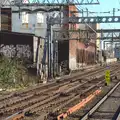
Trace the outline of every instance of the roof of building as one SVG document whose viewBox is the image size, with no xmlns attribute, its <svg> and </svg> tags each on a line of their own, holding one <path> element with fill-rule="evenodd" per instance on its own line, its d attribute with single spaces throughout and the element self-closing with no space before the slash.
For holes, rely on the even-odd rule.
<svg viewBox="0 0 120 120">
<path fill-rule="evenodd" d="M 1 31 L 0 29 L 0 33 L 2 33 L 6 34 L 4 33 L 9 34 L 19 35 L 28 36 L 33 36 L 41 38 L 45 39 L 44 38 L 40 36 L 36 36 L 35 34 L 29 33 L 22 33 L 18 32 L 6 31 L 1 30 L 3 31 Z"/>
<path fill-rule="evenodd" d="M 19 35 L 32 36 L 36 36 L 34 34 L 28 33 L 21 33 L 17 32 L 5 31 L 0 31 L 0 33 L 13 34 Z"/>
</svg>

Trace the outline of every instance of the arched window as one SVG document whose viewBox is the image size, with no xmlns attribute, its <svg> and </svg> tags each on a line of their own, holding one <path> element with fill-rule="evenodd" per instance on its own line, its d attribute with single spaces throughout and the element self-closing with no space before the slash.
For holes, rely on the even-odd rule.
<svg viewBox="0 0 120 120">
<path fill-rule="evenodd" d="M 44 14 L 39 12 L 37 14 L 37 23 L 40 24 L 44 23 Z"/>
</svg>

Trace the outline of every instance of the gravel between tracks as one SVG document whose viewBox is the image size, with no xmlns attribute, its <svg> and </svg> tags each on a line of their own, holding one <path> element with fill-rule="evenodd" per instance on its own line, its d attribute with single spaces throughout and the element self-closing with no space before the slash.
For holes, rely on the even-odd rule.
<svg viewBox="0 0 120 120">
<path fill-rule="evenodd" d="M 110 96 L 97 110 L 89 119 L 90 120 L 112 120 L 113 117 L 115 113 L 120 105 L 120 84 L 119 86 Z M 81 119 L 83 115 L 91 109 L 89 108 L 92 108 L 106 93 L 112 88 L 114 87 L 112 86 L 116 86 L 115 85 L 119 80 L 113 80 L 110 85 L 111 86 L 104 86 L 102 89 L 102 94 L 101 94 L 93 99 L 93 101 L 92 101 L 83 108 L 80 110 L 79 110 L 73 114 L 69 116 L 66 120 L 80 120 L 80 117 Z M 120 80 L 120 75 L 119 74 L 119 78 Z"/>
<path fill-rule="evenodd" d="M 40 117 L 39 116 L 37 120 L 40 120 L 38 119 L 43 120 L 44 116 L 43 118 L 43 115 Z M 45 114 L 43 113 L 45 112 L 41 113 L 38 112 L 39 115 L 43 114 Z M 76 100 L 75 102 L 77 103 Z M 50 120 L 52 120 L 51 118 Z M 115 69 L 115 71 L 116 71 L 116 70 Z M 103 73 L 104 73 L 104 72 L 103 71 Z M 99 72 L 99 74 L 100 74 L 100 73 Z M 78 102 L 79 102 L 79 101 L 78 100 Z M 74 104 L 73 103 L 73 105 L 74 105 Z M 36 120 L 36 119 L 35 118 L 35 120 Z"/>
<path fill-rule="evenodd" d="M 76 86 L 77 81 L 80 81 L 78 82 L 80 84 L 79 82 L 81 82 L 81 78 L 84 80 L 82 82 L 88 80 L 88 79 L 94 79 L 95 76 L 97 76 L 101 73 L 103 74 L 105 69 L 103 67 L 101 67 L 101 70 L 99 70 L 99 72 L 94 72 L 89 75 L 90 74 L 84 75 L 84 74 L 86 74 L 86 73 L 80 75 L 83 75 L 82 77 L 79 75 L 79 76 L 75 77 L 74 78 L 71 78 L 72 81 L 72 83 L 70 82 L 70 80 L 66 80 L 64 81 L 62 80 L 62 84 L 61 83 L 56 83 L 54 82 L 54 83 L 49 83 L 47 85 L 42 85 L 42 87 L 39 86 L 34 89 L 30 89 L 30 91 L 29 90 L 23 91 L 23 94 L 21 94 L 19 93 L 18 96 L 16 96 L 11 99 L 12 102 L 13 102 L 14 105 L 16 104 L 14 103 L 15 101 L 18 100 L 19 105 L 17 106 L 17 103 L 15 107 L 14 108 L 12 104 L 9 106 L 9 99 L 8 102 L 6 101 L 7 105 L 6 107 L 3 107 L 2 111 L 3 110 L 3 114 L 7 110 L 7 112 L 9 113 L 8 115 L 10 115 L 11 112 L 10 112 L 12 109 L 13 113 L 17 111 L 17 109 L 15 109 L 15 107 L 17 108 L 19 108 L 19 106 L 21 106 L 23 101 L 21 102 L 21 105 L 19 101 L 19 97 L 18 97 L 20 95 L 20 98 L 23 98 L 30 95 L 34 95 L 30 97 L 30 101 L 32 101 L 32 99 L 35 99 L 36 100 L 36 103 L 35 102 L 33 102 L 29 105 L 31 110 L 33 108 L 34 109 L 34 107 L 38 107 L 38 105 L 41 105 L 41 103 L 39 103 L 40 101 L 37 100 L 41 99 L 41 97 L 45 96 L 45 97 L 50 95 L 57 94 L 55 95 L 57 97 L 59 96 L 59 93 L 60 92 L 59 89 L 61 87 L 62 87 L 64 82 L 66 82 L 66 84 L 63 85 L 67 85 L 67 86 L 65 86 L 65 89 L 63 91 L 66 91 L 67 89 L 71 89 L 72 88 L 74 90 L 72 87 Z M 48 90 L 51 86 L 49 86 L 49 85 L 52 85 L 54 88 L 56 84 L 58 86 L 57 89 L 54 90 L 54 89 L 51 91 L 51 94 L 50 91 Z M 27 105 L 27 102 L 29 99 L 26 98 L 25 101 Z M 42 92 L 42 94 L 38 94 L 39 92 L 44 91 L 44 92 Z M 45 103 L 45 100 L 47 100 L 47 99 L 45 99 L 42 104 L 44 104 Z M 92 71 L 88 71 L 88 73 L 92 72 Z M 55 92 L 56 90 L 58 90 L 58 92 Z M 45 92 L 44 90 L 46 90 L 47 92 Z M 28 108 L 28 106 L 24 106 Z M 38 96 L 35 98 L 36 95 Z M 70 93 L 71 93 L 71 90 L 70 90 Z M 20 108 L 23 109 L 23 107 Z M 0 120 L 2 120 L 1 117 Z M 116 66 L 117 68 L 118 66 Z M 92 78 L 91 76 L 93 76 Z M 1 107 L 2 105 L 0 105 Z M 14 111 L 14 109 L 16 110 Z M 18 109 L 18 111 L 20 110 Z M 7 116 L 7 114 L 5 116 Z M 33 120 L 35 120 L 34 118 Z M 61 84 L 61 86 L 60 85 Z M 44 88 L 42 89 L 42 88 Z M 66 88 L 68 88 L 66 89 Z M 27 92 L 27 91 L 29 91 Z M 52 92 L 52 91 L 54 91 Z M 29 94 L 28 93 L 29 92 Z M 52 98 L 51 99 L 52 100 Z M 3 120 L 5 120 L 3 119 Z M 114 68 L 114 67 L 113 67 Z M 99 69 L 99 68 L 98 68 Z M 89 76 L 89 77 L 88 77 Z M 77 80 L 76 80 L 77 79 Z M 76 82 L 76 83 L 75 83 Z M 68 85 L 67 85 L 68 84 Z M 71 84 L 71 85 L 70 84 Z M 73 85 L 72 84 L 73 84 Z M 48 86 L 47 85 L 48 85 Z M 48 86 L 49 86 L 49 87 Z M 41 88 L 41 89 L 40 88 Z M 21 93 L 22 93 L 22 92 Z M 28 97 L 29 98 L 29 97 Z M 50 100 L 50 99 L 49 99 Z M 13 101 L 12 100 L 13 100 Z M 2 103 L 2 102 L 1 102 Z M 23 104 L 24 105 L 24 104 Z M 32 107 L 33 106 L 33 107 Z M 6 109 L 6 110 L 5 110 Z M 9 112 L 8 111 L 9 111 Z"/>
</svg>

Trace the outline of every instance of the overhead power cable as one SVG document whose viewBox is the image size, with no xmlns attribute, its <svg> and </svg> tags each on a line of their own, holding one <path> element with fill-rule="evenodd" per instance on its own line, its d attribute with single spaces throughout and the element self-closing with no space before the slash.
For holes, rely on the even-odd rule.
<svg viewBox="0 0 120 120">
<path fill-rule="evenodd" d="M 88 12 L 89 14 L 113 14 L 113 10 L 114 8 L 111 10 L 110 11 L 96 12 L 95 11 L 89 11 L 89 10 L 88 11 L 86 10 L 87 8 L 84 8 L 80 6 L 81 7 L 80 9 L 81 9 L 82 12 Z M 114 12 L 116 13 L 116 12 L 120 12 L 120 9 L 119 8 L 115 8 Z M 81 8 L 82 8 L 82 9 Z"/>
<path fill-rule="evenodd" d="M 119 5 L 120 4 L 120 0 L 118 0 Z"/>
<path fill-rule="evenodd" d="M 97 34 L 97 32 L 87 23 L 85 23 L 87 26 Z M 108 25 L 112 28 L 113 28 L 109 23 Z M 77 8 L 78 10 L 80 9 L 78 8 Z M 97 12 L 96 12 L 97 14 L 99 13 Z M 89 13 L 92 14 L 94 13 Z M 103 13 L 105 13 L 104 11 Z M 85 9 L 85 8 L 84 7 L 84 9 Z M 102 12 L 101 11 L 101 13 L 102 13 Z M 109 13 L 110 13 L 110 12 L 109 11 Z M 115 35 L 116 35 L 116 34 L 115 33 Z"/>
</svg>

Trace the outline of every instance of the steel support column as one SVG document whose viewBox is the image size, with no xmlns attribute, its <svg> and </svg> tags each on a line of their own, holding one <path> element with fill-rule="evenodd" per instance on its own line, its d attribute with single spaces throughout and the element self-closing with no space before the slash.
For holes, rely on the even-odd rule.
<svg viewBox="0 0 120 120">
<path fill-rule="evenodd" d="M 46 35 L 47 39 L 47 43 L 48 57 L 48 79 L 52 78 L 51 77 L 51 49 L 50 51 L 51 47 L 51 25 L 49 19 L 49 15 L 47 15 L 47 37 Z"/>
</svg>

